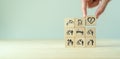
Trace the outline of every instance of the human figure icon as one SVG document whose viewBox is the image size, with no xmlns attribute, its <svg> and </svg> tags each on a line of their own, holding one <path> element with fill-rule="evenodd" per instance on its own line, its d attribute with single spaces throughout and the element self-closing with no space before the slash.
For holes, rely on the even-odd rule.
<svg viewBox="0 0 120 59">
<path fill-rule="evenodd" d="M 70 39 L 67 40 L 67 45 L 70 46 L 74 45 L 73 44 L 73 41 Z"/>
<path fill-rule="evenodd" d="M 66 24 L 68 26 L 70 24 L 74 24 L 74 21 L 73 20 L 69 20 Z"/>
<path fill-rule="evenodd" d="M 81 39 L 79 39 L 76 44 L 78 45 L 82 45 L 83 46 L 84 45 L 84 41 Z"/>
<path fill-rule="evenodd" d="M 94 41 L 91 39 L 90 39 L 87 44 L 88 45 L 92 45 L 93 47 Z"/>
<path fill-rule="evenodd" d="M 69 30 L 65 33 L 67 33 L 67 35 L 73 35 L 73 30 Z"/>
<path fill-rule="evenodd" d="M 92 35 L 92 37 L 94 33 L 92 29 L 88 30 L 87 33 L 88 35 Z"/>
</svg>

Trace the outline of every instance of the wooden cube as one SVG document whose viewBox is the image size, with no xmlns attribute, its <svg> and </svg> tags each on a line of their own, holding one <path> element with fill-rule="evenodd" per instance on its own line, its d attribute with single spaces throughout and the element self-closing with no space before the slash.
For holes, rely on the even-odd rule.
<svg viewBox="0 0 120 59">
<path fill-rule="evenodd" d="M 86 38 L 93 37 L 91 38 L 96 38 L 96 28 L 94 27 L 86 27 Z"/>
<path fill-rule="evenodd" d="M 73 48 L 75 46 L 74 41 L 75 43 L 74 38 L 75 37 L 65 37 L 65 47 L 69 48 Z"/>
<path fill-rule="evenodd" d="M 96 24 L 96 17 L 94 16 L 88 16 L 85 18 L 85 22 L 86 26 L 95 26 Z"/>
<path fill-rule="evenodd" d="M 85 20 L 81 18 L 82 19 L 78 18 L 75 18 L 75 27 L 84 27 L 85 25 Z"/>
<path fill-rule="evenodd" d="M 75 36 L 83 38 L 85 38 L 85 27 L 76 27 L 75 30 Z"/>
<path fill-rule="evenodd" d="M 67 37 L 65 36 L 70 37 L 74 37 L 75 35 L 75 29 L 73 28 L 65 28 L 65 31 L 64 36 Z"/>
<path fill-rule="evenodd" d="M 86 47 L 96 47 L 96 38 L 86 38 Z"/>
<path fill-rule="evenodd" d="M 65 21 L 65 27 L 73 27 L 74 29 L 75 25 L 75 19 L 73 18 L 67 18 L 63 21 Z"/>
<path fill-rule="evenodd" d="M 76 48 L 85 47 L 85 38 L 77 37 L 75 39 L 75 46 Z"/>
</svg>

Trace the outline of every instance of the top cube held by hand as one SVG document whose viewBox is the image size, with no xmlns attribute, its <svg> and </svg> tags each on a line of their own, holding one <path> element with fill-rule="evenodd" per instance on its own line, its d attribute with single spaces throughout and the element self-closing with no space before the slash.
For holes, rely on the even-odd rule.
<svg viewBox="0 0 120 59">
<path fill-rule="evenodd" d="M 85 22 L 86 26 L 96 26 L 96 17 L 94 16 L 88 16 L 85 18 Z"/>
</svg>

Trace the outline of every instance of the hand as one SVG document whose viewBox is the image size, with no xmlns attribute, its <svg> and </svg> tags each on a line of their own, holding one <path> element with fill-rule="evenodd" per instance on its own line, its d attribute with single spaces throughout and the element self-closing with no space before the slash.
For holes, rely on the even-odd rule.
<svg viewBox="0 0 120 59">
<path fill-rule="evenodd" d="M 99 5 L 98 9 L 97 9 L 95 14 L 97 19 L 104 11 L 106 7 L 110 0 L 82 0 L 82 7 L 83 17 L 86 17 L 87 15 L 87 8 L 91 8 L 95 7 Z"/>
</svg>

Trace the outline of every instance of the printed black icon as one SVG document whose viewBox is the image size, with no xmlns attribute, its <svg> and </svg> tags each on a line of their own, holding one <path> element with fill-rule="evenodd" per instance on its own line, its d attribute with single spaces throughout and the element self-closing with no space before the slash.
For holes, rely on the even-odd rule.
<svg viewBox="0 0 120 59">
<path fill-rule="evenodd" d="M 82 25 L 82 20 L 80 19 L 78 19 L 78 26 Z"/>
<path fill-rule="evenodd" d="M 67 40 L 67 45 L 69 46 L 73 46 L 73 41 L 70 39 Z"/>
<path fill-rule="evenodd" d="M 79 39 L 76 44 L 78 45 L 82 45 L 83 46 L 84 45 L 84 41 L 81 39 Z"/>
<path fill-rule="evenodd" d="M 94 43 L 95 42 L 91 39 L 90 39 L 87 44 L 88 45 L 93 45 Z"/>
<path fill-rule="evenodd" d="M 81 33 L 83 36 L 84 32 L 80 30 L 79 29 L 78 31 L 77 29 L 76 34 Z"/>
<path fill-rule="evenodd" d="M 88 35 L 92 35 L 92 37 L 94 33 L 92 29 L 88 30 L 87 33 Z"/>
<path fill-rule="evenodd" d="M 90 24 L 93 24 L 95 22 L 95 18 L 93 17 L 88 17 L 87 20 Z"/>
<path fill-rule="evenodd" d="M 67 33 L 67 35 L 73 35 L 73 30 L 69 30 L 65 33 Z"/>
<path fill-rule="evenodd" d="M 74 24 L 74 21 L 73 20 L 69 20 L 66 24 L 68 26 L 70 24 Z"/>
</svg>

